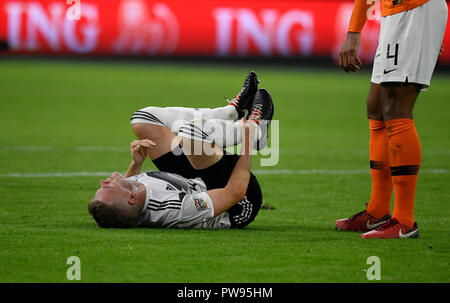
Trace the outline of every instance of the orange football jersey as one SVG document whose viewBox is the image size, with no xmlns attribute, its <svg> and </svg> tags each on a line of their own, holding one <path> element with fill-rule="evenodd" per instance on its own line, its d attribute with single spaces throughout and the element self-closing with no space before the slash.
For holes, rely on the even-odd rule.
<svg viewBox="0 0 450 303">
<path fill-rule="evenodd" d="M 353 32 L 361 32 L 362 29 L 367 19 L 367 15 L 370 7 L 377 4 L 374 0 L 355 0 L 354 8 L 353 9 L 349 27 L 348 31 Z M 396 14 L 405 11 L 413 9 L 429 1 L 430 0 L 381 0 L 381 13 L 383 17 L 386 16 Z"/>
<path fill-rule="evenodd" d="M 413 9 L 429 1 L 430 0 L 381 0 L 381 10 L 382 16 L 386 16 L 396 14 L 404 11 Z"/>
</svg>

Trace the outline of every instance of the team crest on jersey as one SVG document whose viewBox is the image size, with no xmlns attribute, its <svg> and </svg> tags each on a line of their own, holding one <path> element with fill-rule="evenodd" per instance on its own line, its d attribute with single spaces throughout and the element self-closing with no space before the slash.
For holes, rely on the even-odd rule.
<svg viewBox="0 0 450 303">
<path fill-rule="evenodd" d="M 194 202 L 196 207 L 199 211 L 207 209 L 209 209 L 208 205 L 204 199 L 202 198 L 194 198 Z"/>
</svg>

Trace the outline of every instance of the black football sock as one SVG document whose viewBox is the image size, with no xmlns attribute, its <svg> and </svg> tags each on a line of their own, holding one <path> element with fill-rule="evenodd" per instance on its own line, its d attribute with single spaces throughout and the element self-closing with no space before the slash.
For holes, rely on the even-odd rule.
<svg viewBox="0 0 450 303">
<path fill-rule="evenodd" d="M 196 171 L 198 175 L 205 183 L 208 189 L 212 189 L 225 187 L 238 160 L 239 160 L 239 156 L 235 154 L 230 154 L 225 152 L 225 153 L 221 159 L 210 167 Z"/>
<path fill-rule="evenodd" d="M 192 166 L 184 153 L 183 154 L 180 146 L 177 146 L 174 150 L 167 153 L 153 160 L 153 162 L 157 168 L 161 171 L 178 174 L 186 178 L 194 178 L 198 177 L 197 172 Z"/>
</svg>

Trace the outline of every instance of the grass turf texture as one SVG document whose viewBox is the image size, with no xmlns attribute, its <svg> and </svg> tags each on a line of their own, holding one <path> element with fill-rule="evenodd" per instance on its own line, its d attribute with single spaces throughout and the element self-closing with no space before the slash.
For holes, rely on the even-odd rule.
<svg viewBox="0 0 450 303">
<path fill-rule="evenodd" d="M 334 221 L 360 211 L 369 198 L 371 185 L 368 164 L 368 123 L 365 117 L 365 101 L 369 85 L 369 73 L 347 75 L 337 71 L 297 70 L 258 66 L 198 66 L 172 63 L 124 64 L 81 62 L 0 61 L 0 282 L 66 282 L 67 258 L 74 255 L 81 259 L 81 282 L 368 282 L 365 270 L 371 266 L 365 263 L 369 256 L 379 256 L 381 261 L 381 282 L 449 282 L 449 216 L 450 176 L 449 77 L 434 77 L 431 89 L 420 96 L 415 108 L 415 118 L 423 150 L 423 162 L 417 190 L 415 213 L 420 229 L 420 238 L 416 240 L 362 240 L 359 233 L 334 231 Z M 280 120 L 280 157 L 277 167 L 260 167 L 257 156 L 253 162 L 255 169 L 305 171 L 319 169 L 316 173 L 258 174 L 266 204 L 273 206 L 273 210 L 263 209 L 253 223 L 243 230 L 178 230 L 156 229 L 116 230 L 98 228 L 87 212 L 87 204 L 98 186 L 101 176 L 49 177 L 20 177 L 16 174 L 125 171 L 129 164 L 128 143 L 134 138 L 128 124 L 130 115 L 136 110 L 149 105 L 163 106 L 214 107 L 224 105 L 224 96 L 231 98 L 237 93 L 247 72 L 257 70 L 262 86 L 271 92 L 276 106 L 274 119 Z M 151 171 L 154 167 L 149 161 L 144 168 Z"/>
</svg>

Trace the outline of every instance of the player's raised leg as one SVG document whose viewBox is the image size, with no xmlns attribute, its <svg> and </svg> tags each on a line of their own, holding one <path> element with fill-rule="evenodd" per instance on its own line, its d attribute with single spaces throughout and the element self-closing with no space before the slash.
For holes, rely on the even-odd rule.
<svg viewBox="0 0 450 303">
<path fill-rule="evenodd" d="M 229 103 L 229 105 L 235 107 L 235 109 L 238 114 L 237 120 L 239 120 L 243 117 L 247 118 L 250 113 L 253 101 L 258 89 L 258 83 L 260 82 L 257 77 L 256 73 L 252 71 L 247 76 L 244 82 L 243 86 L 241 90 Z"/>
<path fill-rule="evenodd" d="M 227 136 L 222 133 L 235 134 L 242 138 L 241 129 L 241 124 L 238 122 L 219 120 L 212 120 L 215 129 L 207 128 L 200 128 L 206 121 L 190 121 L 180 129 L 178 136 L 183 139 L 183 154 L 187 155 L 189 162 L 196 172 L 207 184 L 208 188 L 217 188 L 225 186 L 227 182 L 232 170 L 238 159 L 238 155 L 228 153 L 223 150 L 224 142 L 219 141 L 228 137 L 230 142 L 239 142 L 242 140 L 233 135 Z M 265 90 L 259 90 L 255 97 L 252 107 L 253 109 L 249 117 L 249 121 L 257 126 L 258 131 L 260 124 L 273 116 L 273 101 Z"/>
<path fill-rule="evenodd" d="M 212 119 L 216 118 L 233 121 L 238 115 L 235 106 L 227 105 L 223 107 L 210 109 L 206 108 L 200 109 L 177 107 L 147 107 L 139 110 L 134 113 L 131 118 L 131 123 L 133 131 L 138 139 L 149 139 L 156 143 L 156 148 L 149 153 L 149 157 L 153 160 L 158 158 L 162 155 L 171 151 L 178 146 L 174 140 L 181 126 L 187 122 L 196 119 Z"/>
<path fill-rule="evenodd" d="M 228 210 L 232 227 L 237 228 L 241 228 L 247 225 L 254 220 L 262 204 L 262 193 L 258 182 L 255 176 L 251 172 L 248 184 L 245 197 L 238 198 L 243 201 L 236 200 L 233 202 L 224 195 L 224 188 L 234 187 L 236 183 L 229 184 L 230 177 L 235 174 L 236 167 L 240 158 L 238 155 L 225 153 L 215 142 L 217 138 L 214 134 L 207 134 L 203 137 L 201 129 L 194 128 L 192 121 L 185 126 L 190 127 L 191 131 L 181 131 L 187 129 L 182 127 L 179 134 L 183 141 L 183 150 L 192 165 L 198 174 L 205 183 L 208 189 L 219 189 L 216 191 L 210 192 L 215 203 L 215 211 L 221 211 Z M 274 108 L 272 100 L 267 91 L 263 90 L 259 90 L 255 97 L 252 107 L 248 122 L 255 130 L 259 129 L 261 124 L 266 120 L 268 125 L 273 115 Z M 242 123 L 227 123 L 239 136 L 244 137 L 242 133 Z M 247 142 L 247 146 L 251 143 Z"/>
<path fill-rule="evenodd" d="M 224 148 L 236 145 L 241 143 L 241 129 L 239 121 L 235 121 L 216 119 L 196 119 L 186 123 L 179 128 L 178 136 L 203 142 L 213 143 L 219 147 Z M 268 91 L 264 89 L 259 89 L 254 99 L 248 119 L 258 125 L 257 132 L 255 135 L 253 144 L 255 149 L 259 150 L 265 147 L 267 143 L 268 130 L 274 113 L 274 107 L 272 99 Z M 187 149 L 186 152 L 191 152 L 200 151 L 201 147 Z M 186 141 L 186 146 L 190 143 Z"/>
<path fill-rule="evenodd" d="M 201 119 L 208 120 L 214 119 L 234 121 L 248 115 L 251 106 L 258 87 L 258 80 L 255 72 L 250 72 L 247 76 L 240 92 L 232 99 L 228 105 L 216 108 L 200 108 L 168 107 L 147 107 L 139 110 L 134 113 L 131 118 L 131 123 L 133 131 L 138 139 L 150 139 L 158 145 L 148 156 L 153 160 L 177 147 L 173 144 L 174 134 L 178 133 L 180 127 L 188 121 Z"/>
<path fill-rule="evenodd" d="M 152 150 L 147 150 L 148 155 L 159 170 L 178 174 L 182 172 L 185 177 L 192 178 L 196 177 L 196 174 L 180 147 L 176 135 L 181 125 L 188 121 L 195 119 L 220 119 L 233 121 L 240 118 L 251 105 L 255 94 L 257 90 L 258 81 L 256 73 L 252 72 L 247 75 L 242 88 L 235 98 L 232 99 L 228 105 L 222 107 L 209 109 L 209 108 L 196 109 L 192 108 L 172 107 L 163 108 L 159 107 L 149 107 L 136 111 L 131 118 L 131 123 L 133 131 L 138 139 L 149 139 L 157 144 Z"/>
</svg>

